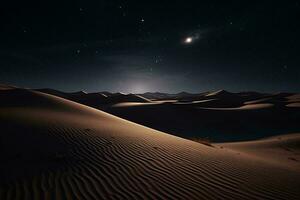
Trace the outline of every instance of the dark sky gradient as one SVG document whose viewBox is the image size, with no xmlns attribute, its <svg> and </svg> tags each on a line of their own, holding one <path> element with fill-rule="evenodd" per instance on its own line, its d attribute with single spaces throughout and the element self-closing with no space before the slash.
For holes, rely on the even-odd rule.
<svg viewBox="0 0 300 200">
<path fill-rule="evenodd" d="M 234 91 L 256 90 L 273 92 L 282 91 L 300 91 L 300 22 L 300 1 L 199 1 L 139 1 L 133 0 L 105 1 L 99 0 L 47 1 L 29 1 L 15 2 L 1 6 L 0 49 L 0 79 L 2 83 L 34 88 L 48 87 L 68 91 L 82 90 L 91 91 L 99 91 L 103 90 L 140 93 L 148 91 L 177 92 L 183 91 L 194 92 L 223 89 Z M 193 42 L 187 45 L 183 42 L 188 37 L 193 37 Z"/>
</svg>

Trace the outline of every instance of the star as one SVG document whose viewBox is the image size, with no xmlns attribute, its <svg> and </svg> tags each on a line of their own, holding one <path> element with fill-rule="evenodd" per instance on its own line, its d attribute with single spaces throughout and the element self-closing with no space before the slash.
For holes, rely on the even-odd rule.
<svg viewBox="0 0 300 200">
<path fill-rule="evenodd" d="M 145 21 L 142 17 L 140 21 L 142 23 Z"/>
</svg>

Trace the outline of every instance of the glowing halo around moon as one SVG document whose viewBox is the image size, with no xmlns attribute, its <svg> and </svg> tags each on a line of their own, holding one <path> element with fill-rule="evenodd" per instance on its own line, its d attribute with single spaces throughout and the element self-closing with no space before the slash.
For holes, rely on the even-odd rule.
<svg viewBox="0 0 300 200">
<path fill-rule="evenodd" d="M 191 37 L 187 37 L 184 42 L 186 43 L 184 44 L 189 44 L 193 42 L 193 38 Z"/>
</svg>

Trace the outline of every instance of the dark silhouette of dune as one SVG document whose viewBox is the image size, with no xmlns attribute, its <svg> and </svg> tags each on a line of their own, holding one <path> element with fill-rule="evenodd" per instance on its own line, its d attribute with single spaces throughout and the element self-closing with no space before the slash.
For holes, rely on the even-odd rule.
<svg viewBox="0 0 300 200">
<path fill-rule="evenodd" d="M 232 93 L 224 90 L 220 90 L 215 92 L 208 92 L 196 94 L 192 94 L 183 92 L 176 94 L 154 93 L 145 93 L 145 95 L 124 94 L 120 93 L 111 94 L 96 93 L 76 95 L 76 98 L 67 96 L 58 92 L 52 92 L 52 94 L 78 102 L 99 109 L 140 124 L 162 131 L 186 138 L 207 138 L 213 141 L 234 141 L 254 139 L 284 133 L 300 132 L 300 126 L 298 122 L 300 117 L 298 95 L 293 93 L 282 93 L 270 94 L 254 92 L 248 92 Z M 153 100 L 151 101 L 145 98 L 145 96 Z"/>
<path fill-rule="evenodd" d="M 140 96 L 141 95 L 131 94 L 124 94 L 120 93 L 118 94 L 114 94 L 108 97 L 108 102 L 111 104 L 121 103 L 128 102 L 134 102 L 145 103 L 150 102 L 149 100 L 144 97 Z"/>
<path fill-rule="evenodd" d="M 149 100 L 144 97 L 137 95 L 133 94 L 111 93 L 107 92 L 89 93 L 82 91 L 70 93 L 62 92 L 57 90 L 49 89 L 37 89 L 34 91 L 39 91 L 45 93 L 50 94 L 70 100 L 86 105 L 96 108 L 100 108 L 106 105 L 108 105 L 127 102 L 138 102 L 143 103 L 150 102 Z"/>
<path fill-rule="evenodd" d="M 288 96 L 285 98 L 289 101 L 287 102 L 300 102 L 300 94 L 293 94 Z"/>
<path fill-rule="evenodd" d="M 225 90 L 218 90 L 220 91 L 211 92 L 206 95 L 206 97 L 219 98 L 225 99 L 228 98 L 239 98 L 239 95 L 229 92 Z"/>
<path fill-rule="evenodd" d="M 17 88 L 14 86 L 7 85 L 1 84 L 0 84 L 0 90 L 4 90 Z"/>
<path fill-rule="evenodd" d="M 106 91 L 103 91 L 101 92 L 100 93 L 108 97 L 114 94 Z"/>
<path fill-rule="evenodd" d="M 70 99 L 70 94 L 68 93 L 57 90 L 52 89 L 48 88 L 44 88 L 40 89 L 35 89 L 35 91 L 37 91 L 53 95 L 64 98 L 68 99 L 69 97 Z"/>
<path fill-rule="evenodd" d="M 105 111 L 137 123 L 159 130 L 177 135 L 181 137 L 190 138 L 200 137 L 201 138 L 208 138 L 213 141 L 229 141 L 254 139 L 284 133 L 300 132 L 300 125 L 298 122 L 300 118 L 299 105 L 297 99 L 297 94 L 286 93 L 270 94 L 263 94 L 255 92 L 231 93 L 223 90 L 203 95 L 198 95 L 198 100 L 194 101 L 169 101 L 163 102 L 159 101 L 155 104 L 137 104 L 139 105 L 130 104 L 103 108 Z"/>
</svg>

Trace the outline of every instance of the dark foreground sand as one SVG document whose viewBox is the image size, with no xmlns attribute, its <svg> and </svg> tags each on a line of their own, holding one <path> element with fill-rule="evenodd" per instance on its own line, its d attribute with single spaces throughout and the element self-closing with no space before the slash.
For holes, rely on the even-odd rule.
<svg viewBox="0 0 300 200">
<path fill-rule="evenodd" d="M 18 89 L 1 91 L 0 102 L 0 156 L 1 161 L 0 176 L 0 199 L 107 199 L 290 199 L 300 199 L 299 134 L 288 136 L 288 148 L 278 148 L 286 144 L 287 138 L 262 141 L 256 141 L 249 143 L 227 144 L 215 144 L 211 147 L 154 130 L 119 118 L 92 108 L 60 98 L 54 96 L 28 90 Z M 250 152 L 252 144 L 256 150 Z"/>
</svg>

